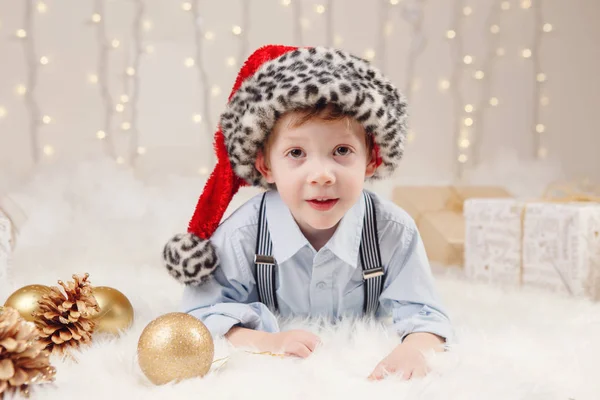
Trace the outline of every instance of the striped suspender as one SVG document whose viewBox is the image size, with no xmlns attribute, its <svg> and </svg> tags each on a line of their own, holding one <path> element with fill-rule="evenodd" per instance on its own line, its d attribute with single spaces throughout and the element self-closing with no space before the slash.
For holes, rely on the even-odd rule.
<svg viewBox="0 0 600 400">
<path fill-rule="evenodd" d="M 377 229 L 375 208 L 371 196 L 364 192 L 366 207 L 360 249 L 360 259 L 363 275 L 365 292 L 364 309 L 365 314 L 375 313 L 379 304 L 379 298 L 382 290 L 384 270 L 382 266 Z M 254 260 L 256 267 L 256 278 L 258 289 L 259 301 L 265 304 L 274 312 L 279 311 L 275 292 L 276 262 L 272 255 L 272 245 L 265 212 L 265 192 L 262 199 L 260 207 L 256 252 Z"/>
<path fill-rule="evenodd" d="M 276 262 L 272 255 L 272 243 L 265 213 L 265 193 L 262 198 L 260 208 L 258 226 L 258 231 L 255 256 L 254 261 L 256 265 L 256 278 L 258 289 L 259 301 L 265 304 L 274 312 L 278 311 L 278 307 L 275 292 L 275 274 Z"/>
<path fill-rule="evenodd" d="M 384 270 L 382 265 L 379 244 L 377 229 L 375 208 L 371 196 L 364 192 L 365 204 L 365 217 L 364 221 L 360 247 L 360 259 L 363 272 L 363 277 L 365 289 L 365 297 L 363 309 L 365 314 L 374 314 L 377 310 L 379 303 L 379 298 L 382 290 Z"/>
</svg>

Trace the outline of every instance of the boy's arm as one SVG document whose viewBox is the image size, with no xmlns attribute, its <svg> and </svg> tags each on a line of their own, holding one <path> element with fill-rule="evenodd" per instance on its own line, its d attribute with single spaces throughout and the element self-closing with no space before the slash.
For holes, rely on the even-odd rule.
<svg viewBox="0 0 600 400">
<path fill-rule="evenodd" d="M 390 232 L 389 238 L 393 237 L 401 243 L 395 250 L 389 263 L 383 290 L 380 298 L 380 302 L 384 309 L 391 310 L 394 326 L 403 342 L 413 342 L 420 347 L 430 344 L 435 347 L 439 346 L 440 342 L 449 342 L 453 340 L 454 333 L 448 316 L 441 303 L 434 286 L 434 281 L 422 239 L 413 221 L 399 229 L 402 225 L 396 226 L 397 232 Z"/>
<path fill-rule="evenodd" d="M 250 329 L 268 332 L 279 332 L 279 327 L 276 318 L 266 306 L 258 301 L 254 278 L 252 274 L 250 254 L 254 245 L 248 237 L 238 230 L 232 233 L 226 234 L 217 230 L 211 240 L 216 249 L 219 260 L 219 265 L 208 282 L 196 287 L 192 286 L 187 286 L 184 291 L 180 307 L 182 311 L 194 316 L 203 322 L 214 337 L 223 336 L 234 326 L 244 327 Z"/>
</svg>

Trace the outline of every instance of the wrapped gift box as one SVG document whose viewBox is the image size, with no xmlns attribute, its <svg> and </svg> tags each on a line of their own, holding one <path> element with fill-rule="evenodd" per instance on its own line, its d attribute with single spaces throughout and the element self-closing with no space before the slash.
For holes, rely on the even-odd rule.
<svg viewBox="0 0 600 400">
<path fill-rule="evenodd" d="M 600 299 L 600 204 L 592 202 L 527 202 L 515 199 L 470 199 L 465 202 L 464 211 L 466 225 L 465 252 L 465 272 L 468 277 L 481 281 L 540 288 L 576 296 L 586 296 L 596 300 Z"/>
<path fill-rule="evenodd" d="M 393 201 L 407 212 L 415 221 L 422 237 L 429 260 L 444 265 L 463 265 L 465 226 L 463 215 L 463 204 L 466 199 L 473 198 L 487 198 L 510 197 L 509 193 L 503 188 L 490 186 L 399 186 L 394 189 L 393 196 Z"/>
</svg>

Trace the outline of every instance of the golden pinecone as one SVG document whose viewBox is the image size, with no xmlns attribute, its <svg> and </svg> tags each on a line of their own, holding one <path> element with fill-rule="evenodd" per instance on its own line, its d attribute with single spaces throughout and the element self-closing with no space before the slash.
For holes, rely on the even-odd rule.
<svg viewBox="0 0 600 400">
<path fill-rule="evenodd" d="M 88 281 L 89 273 L 82 276 L 73 275 L 74 281 L 64 282 L 58 281 L 64 290 L 64 294 L 59 287 L 51 287 L 49 293 L 44 295 L 39 302 L 39 311 L 35 314 L 37 327 L 40 332 L 41 342 L 53 353 L 61 352 L 70 347 L 77 347 L 81 344 L 90 342 L 95 325 L 91 318 L 100 310 L 92 291 L 92 287 Z"/>
<path fill-rule="evenodd" d="M 53 381 L 56 371 L 50 364 L 48 351 L 44 350 L 45 345 L 39 341 L 39 333 L 34 324 L 23 319 L 17 310 L 6 306 L 0 312 L 0 399 L 4 398 L 4 395 L 18 391 L 27 396 L 29 385 Z"/>
</svg>

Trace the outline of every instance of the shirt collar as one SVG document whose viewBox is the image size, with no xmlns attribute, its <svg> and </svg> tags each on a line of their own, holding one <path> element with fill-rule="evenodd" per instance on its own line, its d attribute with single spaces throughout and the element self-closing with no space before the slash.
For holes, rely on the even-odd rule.
<svg viewBox="0 0 600 400">
<path fill-rule="evenodd" d="M 302 248 L 307 245 L 312 247 L 301 231 L 288 208 L 285 204 L 276 190 L 272 190 L 267 193 L 266 202 L 266 215 L 273 247 L 273 254 L 278 263 L 282 263 L 292 257 Z M 361 195 L 356 203 L 349 209 L 341 220 L 334 234 L 325 246 L 338 258 L 355 268 L 357 267 L 358 254 L 362 233 L 365 211 L 364 195 Z"/>
<path fill-rule="evenodd" d="M 266 215 L 270 234 L 273 245 L 273 255 L 278 263 L 282 263 L 292 257 L 303 247 L 310 244 L 301 231 L 289 209 L 285 204 L 276 190 L 269 190 L 266 196 Z"/>
</svg>

